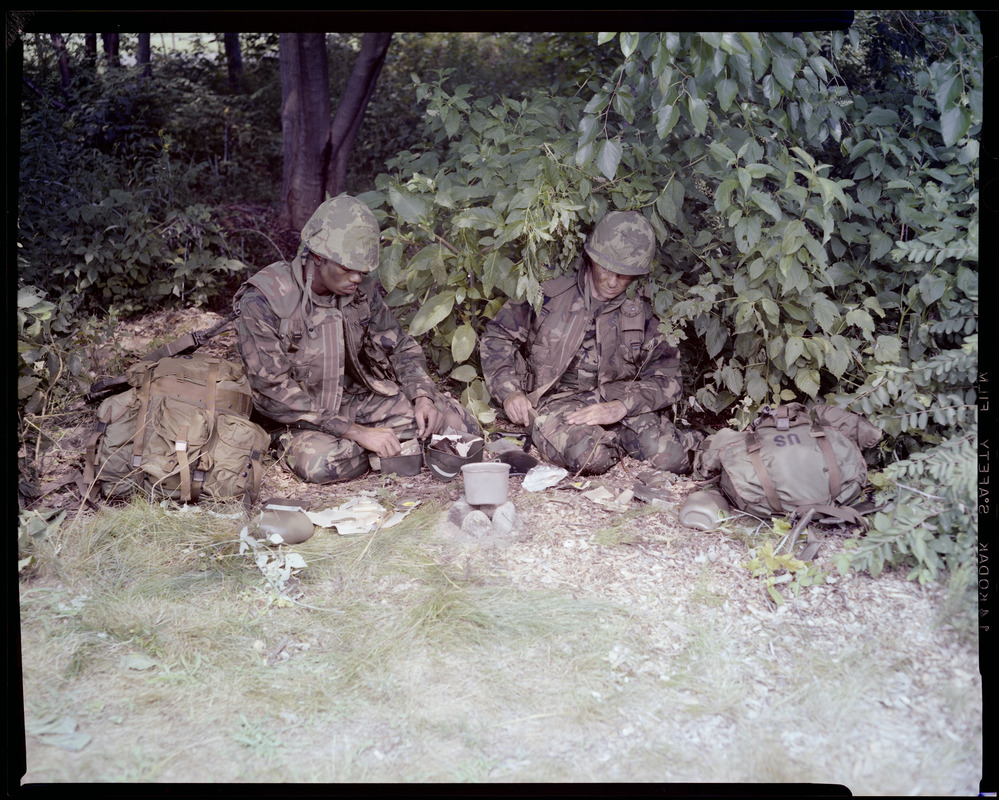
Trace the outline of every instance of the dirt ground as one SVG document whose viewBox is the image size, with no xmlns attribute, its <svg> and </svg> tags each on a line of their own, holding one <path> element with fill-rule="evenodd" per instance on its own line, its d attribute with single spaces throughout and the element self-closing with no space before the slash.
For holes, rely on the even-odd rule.
<svg viewBox="0 0 999 800">
<path fill-rule="evenodd" d="M 831 562 L 847 535 L 831 532 L 814 562 L 830 574 L 828 581 L 775 608 L 745 566 L 749 558 L 746 541 L 725 531 L 707 533 L 684 528 L 674 517 L 681 501 L 699 485 L 681 478 L 663 489 L 673 500 L 654 512 L 635 499 L 622 509 L 600 504 L 567 483 L 541 492 L 529 492 L 513 477 L 509 493 L 519 518 L 513 534 L 492 539 L 469 537 L 442 517 L 433 535 L 522 587 L 562 587 L 574 595 L 624 605 L 633 615 L 634 636 L 655 645 L 639 658 L 624 640 L 605 655 L 615 680 L 604 690 L 594 690 L 594 703 L 616 702 L 616 721 L 587 728 L 561 722 L 548 695 L 523 700 L 525 712 L 510 720 L 497 708 L 463 707 L 452 698 L 446 712 L 456 717 L 490 721 L 481 743 L 491 757 L 454 774 L 456 780 L 532 782 L 542 773 L 545 781 L 688 783 L 746 781 L 745 763 L 756 764 L 753 780 L 783 782 L 798 773 L 804 782 L 839 784 L 858 794 L 978 795 L 982 758 L 982 687 L 977 646 L 939 621 L 945 589 L 906 581 L 903 573 L 839 576 Z M 372 780 L 397 780 L 399 774 L 428 775 L 427 763 L 459 756 L 444 748 L 431 756 L 425 744 L 393 737 L 384 720 L 359 718 L 335 733 L 340 740 L 372 738 L 380 742 L 355 756 Z M 703 661 L 685 667 L 700 671 L 722 698 L 732 662 L 754 676 L 747 688 L 743 678 L 725 707 L 707 708 L 693 687 L 658 694 L 632 690 L 629 685 L 676 681 L 677 656 L 697 638 Z M 385 484 L 377 473 L 338 487 L 307 486 L 279 469 L 271 469 L 261 495 L 296 499 L 315 511 Z M 186 330 L 211 327 L 218 315 L 163 311 L 134 326 L 116 342 L 119 348 L 139 353 Z M 53 765 L 88 756 L 60 751 L 29 735 L 27 782 L 51 780 Z M 441 484 L 424 472 L 393 484 L 406 495 L 450 504 L 462 497 L 460 483 Z M 51 492 L 37 503 L 50 506 L 74 503 L 72 487 L 54 489 L 73 467 L 71 457 L 52 458 L 40 480 Z M 644 465 L 628 460 L 585 488 L 603 486 L 615 495 L 633 488 Z M 788 680 L 819 664 L 811 689 L 788 699 Z M 791 700 L 796 708 L 810 708 L 817 725 L 791 725 Z M 213 341 L 206 349 L 232 358 L 232 336 Z M 709 621 L 700 629 L 689 622 L 696 615 Z M 221 767 L 211 780 L 226 781 L 226 770 Z M 413 682 L 429 665 L 414 665 Z M 182 774 L 167 773 L 163 780 L 185 780 Z M 843 682 L 854 680 L 857 689 L 844 692 Z M 775 766 L 801 764 L 799 773 Z"/>
</svg>

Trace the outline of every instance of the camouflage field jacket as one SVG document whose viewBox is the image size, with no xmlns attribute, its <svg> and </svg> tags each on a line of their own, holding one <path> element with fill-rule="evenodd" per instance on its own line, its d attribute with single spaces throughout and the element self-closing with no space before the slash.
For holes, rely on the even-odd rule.
<svg viewBox="0 0 999 800">
<path fill-rule="evenodd" d="M 278 423 L 322 430 L 340 437 L 348 428 L 351 421 L 338 413 L 344 389 L 392 397 L 402 391 L 411 401 L 423 395 L 435 400 L 438 392 L 427 372 L 424 353 L 415 340 L 404 331 L 378 293 L 373 276 L 366 275 L 353 295 L 346 297 L 306 295 L 299 258 L 290 263 L 280 261 L 259 271 L 240 289 L 233 302 L 238 315 L 238 345 L 250 381 L 254 402 L 259 412 Z"/>
<path fill-rule="evenodd" d="M 488 391 L 499 405 L 515 392 L 524 392 L 536 407 L 542 397 L 558 387 L 559 380 L 578 352 L 595 313 L 597 361 L 597 392 L 601 401 L 620 400 L 627 408 L 628 416 L 660 410 L 676 402 L 682 392 L 678 350 L 664 342 L 658 331 L 658 321 L 649 303 L 644 298 L 622 295 L 597 307 L 591 305 L 585 270 L 543 283 L 544 298 L 540 314 L 528 303 L 507 302 L 493 320 L 488 323 L 480 341 L 480 358 Z"/>
</svg>

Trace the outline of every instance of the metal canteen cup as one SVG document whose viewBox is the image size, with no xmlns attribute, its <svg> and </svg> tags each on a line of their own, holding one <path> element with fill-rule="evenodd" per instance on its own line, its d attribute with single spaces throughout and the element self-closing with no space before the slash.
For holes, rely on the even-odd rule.
<svg viewBox="0 0 999 800">
<path fill-rule="evenodd" d="M 681 507 L 679 514 L 679 520 L 684 526 L 703 531 L 711 531 L 717 529 L 720 521 L 730 513 L 731 509 L 730 505 L 720 492 L 712 490 L 704 490 L 692 493 L 686 499 Z"/>
<path fill-rule="evenodd" d="M 283 504 L 279 501 L 268 503 L 263 509 L 257 527 L 257 536 L 272 544 L 299 544 L 311 538 L 315 532 L 315 526 L 300 506 Z"/>
</svg>

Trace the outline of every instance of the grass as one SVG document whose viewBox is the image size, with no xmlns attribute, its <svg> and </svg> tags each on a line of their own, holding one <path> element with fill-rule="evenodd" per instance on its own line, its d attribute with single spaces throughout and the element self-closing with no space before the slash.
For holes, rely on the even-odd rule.
<svg viewBox="0 0 999 800">
<path fill-rule="evenodd" d="M 639 536 L 635 534 L 635 520 L 652 517 L 660 513 L 659 509 L 653 504 L 644 504 L 613 515 L 613 521 L 606 525 L 597 528 L 592 535 L 592 543 L 605 546 L 634 543 L 642 540 Z"/>
<path fill-rule="evenodd" d="M 31 549 L 35 562 L 23 582 L 22 613 L 25 641 L 32 654 L 24 670 L 29 713 L 42 713 L 43 697 L 56 708 L 61 694 L 48 688 L 52 675 L 73 688 L 74 701 L 106 697 L 103 716 L 134 720 L 165 713 L 220 731 L 224 743 L 245 766 L 229 775 L 238 780 L 263 776 L 286 757 L 274 710 L 293 716 L 317 737 L 324 726 L 351 721 L 353 715 L 392 704 L 394 717 L 409 729 L 440 734 L 442 724 L 463 719 L 470 730 L 480 726 L 478 711 L 498 720 L 529 716 L 534 703 L 555 700 L 510 684 L 502 676 L 522 668 L 532 675 L 570 679 L 597 665 L 578 654 L 605 635 L 592 629 L 594 616 L 613 617 L 615 610 L 590 601 L 515 589 L 444 552 L 425 537 L 440 509 L 417 509 L 399 526 L 370 535 L 340 536 L 326 531 L 294 549 L 304 558 L 300 601 L 285 605 L 270 602 L 268 587 L 249 553 L 238 553 L 239 519 L 201 512 L 178 513 L 136 500 L 84 520 L 70 520 Z M 108 780 L 168 780 L 174 767 L 187 759 L 182 740 L 173 746 L 134 742 L 115 771 L 95 761 L 96 777 Z M 487 761 L 478 758 L 427 773 L 442 779 L 478 780 L 488 775 Z M 364 777 L 349 749 L 317 770 L 316 775 Z M 566 646 L 553 651 L 553 640 Z M 441 696 L 455 701 L 441 706 Z"/>
<path fill-rule="evenodd" d="M 789 623 L 752 636 L 734 635 L 745 622 L 733 613 L 739 597 L 719 585 L 708 561 L 687 586 L 670 584 L 683 600 L 667 619 L 645 620 L 639 612 L 557 584 L 542 591 L 498 568 L 487 551 L 458 548 L 434 534 L 443 508 L 429 503 L 416 509 L 397 527 L 349 537 L 323 531 L 293 550 L 304 558 L 297 595 L 278 598 L 248 553 L 239 553 L 239 521 L 224 507 L 181 513 L 138 501 L 85 518 L 67 519 L 21 546 L 35 560 L 21 576 L 21 606 L 26 720 L 71 717 L 92 740 L 83 751 L 69 753 L 29 738 L 29 777 L 56 782 L 411 782 L 715 780 L 822 781 L 827 761 L 836 774 L 882 789 L 897 779 L 850 766 L 860 718 L 875 732 L 893 724 L 892 710 L 870 702 L 886 675 L 912 669 L 887 641 L 830 652 L 812 645 L 808 631 Z M 818 754 L 794 751 L 795 734 L 828 733 L 829 750 Z M 591 536 L 623 544 L 636 513 Z M 933 746 L 941 761 L 960 769 L 961 753 L 949 739 Z M 973 715 L 974 706 L 963 702 L 955 713 Z M 953 701 L 960 692 L 944 687 L 943 700 Z"/>
</svg>

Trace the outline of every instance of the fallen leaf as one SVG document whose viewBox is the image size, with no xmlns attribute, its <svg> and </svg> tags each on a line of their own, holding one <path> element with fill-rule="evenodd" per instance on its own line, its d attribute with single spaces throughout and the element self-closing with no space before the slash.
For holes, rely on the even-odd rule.
<svg viewBox="0 0 999 800">
<path fill-rule="evenodd" d="M 120 664 L 121 667 L 134 670 L 143 671 L 157 666 L 158 662 L 151 658 L 143 654 L 134 653 L 122 657 Z"/>
<path fill-rule="evenodd" d="M 63 716 L 25 724 L 25 732 L 34 737 L 44 744 L 67 750 L 76 751 L 82 750 L 93 739 L 90 735 L 77 731 L 78 723 L 73 717 Z"/>
</svg>

